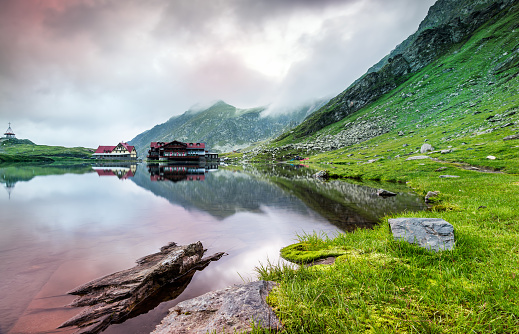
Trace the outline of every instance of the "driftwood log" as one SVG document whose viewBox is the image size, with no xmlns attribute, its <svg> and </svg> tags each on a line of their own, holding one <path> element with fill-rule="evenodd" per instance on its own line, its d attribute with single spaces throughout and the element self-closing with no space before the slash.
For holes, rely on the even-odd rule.
<svg viewBox="0 0 519 334">
<path fill-rule="evenodd" d="M 138 259 L 135 267 L 102 277 L 87 283 L 68 292 L 70 294 L 79 296 L 68 306 L 75 307 L 89 307 L 63 324 L 59 327 L 79 326 L 77 333 L 85 334 L 90 333 L 95 334 L 107 328 L 110 324 L 121 323 L 128 319 L 148 311 L 163 301 L 175 298 L 186 288 L 195 272 L 204 268 L 212 261 L 219 260 L 225 253 L 217 253 L 203 258 L 204 250 L 200 241 L 186 246 L 181 246 L 171 243 L 161 248 L 160 252 Z"/>
</svg>

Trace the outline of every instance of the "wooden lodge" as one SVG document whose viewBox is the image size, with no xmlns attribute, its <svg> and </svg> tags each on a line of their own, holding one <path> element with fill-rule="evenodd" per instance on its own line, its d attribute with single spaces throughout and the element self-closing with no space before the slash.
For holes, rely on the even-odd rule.
<svg viewBox="0 0 519 334">
<path fill-rule="evenodd" d="M 162 142 L 151 142 L 147 157 L 147 161 L 172 162 L 178 161 L 191 162 L 197 162 L 207 160 L 211 160 L 216 161 L 218 158 L 218 154 L 207 152 L 205 143 L 185 143 L 178 141 L 173 141 L 168 143 Z"/>
<path fill-rule="evenodd" d="M 93 157 L 97 159 L 112 160 L 137 160 L 137 155 L 135 147 L 127 144 L 127 143 L 122 142 L 115 146 L 99 146 L 93 155 Z"/>
</svg>

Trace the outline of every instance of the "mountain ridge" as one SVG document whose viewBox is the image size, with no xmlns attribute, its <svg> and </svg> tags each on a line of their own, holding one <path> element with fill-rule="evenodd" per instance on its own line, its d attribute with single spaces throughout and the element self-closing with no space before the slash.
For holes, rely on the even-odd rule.
<svg viewBox="0 0 519 334">
<path fill-rule="evenodd" d="M 220 99 L 205 109 L 191 108 L 182 114 L 169 118 L 166 122 L 156 125 L 133 138 L 129 143 L 135 146 L 139 157 L 145 157 L 150 142 L 162 141 L 167 142 L 175 140 L 187 142 L 204 142 L 213 151 L 226 152 L 241 149 L 251 145 L 274 137 L 302 122 L 305 118 L 327 102 L 325 99 L 295 108 L 291 112 L 280 114 L 264 114 L 268 107 L 258 107 L 241 109 L 228 104 Z"/>
<path fill-rule="evenodd" d="M 275 140 L 280 141 L 291 141 L 296 142 L 356 112 L 397 87 L 419 71 L 444 54 L 455 45 L 470 37 L 473 32 L 491 19 L 495 19 L 504 8 L 518 1 L 516 0 L 502 0 L 498 1 L 480 0 L 467 0 L 459 2 L 455 0 L 440 0 L 432 6 L 416 33 L 409 37 L 387 56 L 378 63 L 369 71 L 345 90 L 332 99 L 323 107 L 290 132 L 282 135 Z M 446 15 L 447 9 L 452 10 L 453 14 Z M 378 66 L 382 66 L 379 70 L 375 71 Z"/>
</svg>

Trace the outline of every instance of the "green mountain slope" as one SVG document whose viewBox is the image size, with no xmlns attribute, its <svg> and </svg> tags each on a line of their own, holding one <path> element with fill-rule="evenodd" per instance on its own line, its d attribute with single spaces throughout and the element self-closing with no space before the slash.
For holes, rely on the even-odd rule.
<svg viewBox="0 0 519 334">
<path fill-rule="evenodd" d="M 432 8 L 417 33 L 411 36 L 388 57 L 385 62 L 384 58 L 375 68 L 383 66 L 380 70 L 368 73 L 358 80 L 351 86 L 333 99 L 292 131 L 281 136 L 278 140 L 284 142 L 294 142 L 313 134 L 329 125 L 341 120 L 345 117 L 354 113 L 369 105 L 395 89 L 426 67 L 439 58 L 464 44 L 476 30 L 491 20 L 497 20 L 504 14 L 503 9 L 508 8 L 517 1 L 508 0 L 494 1 L 468 0 L 462 1 L 445 0 L 437 2 Z"/>
<path fill-rule="evenodd" d="M 224 152 L 246 147 L 253 143 L 265 140 L 278 135 L 287 129 L 293 127 L 301 122 L 310 114 L 323 105 L 327 101 L 319 101 L 312 105 L 304 106 L 288 113 L 281 114 L 263 115 L 264 107 L 245 109 L 239 109 L 222 101 L 218 101 L 209 108 L 202 110 L 188 110 L 184 114 L 170 118 L 167 122 L 158 125 L 136 136 L 129 143 L 135 146 L 139 157 L 145 158 L 150 142 L 159 141 L 169 142 L 175 140 L 187 142 L 205 142 L 212 150 Z"/>
</svg>

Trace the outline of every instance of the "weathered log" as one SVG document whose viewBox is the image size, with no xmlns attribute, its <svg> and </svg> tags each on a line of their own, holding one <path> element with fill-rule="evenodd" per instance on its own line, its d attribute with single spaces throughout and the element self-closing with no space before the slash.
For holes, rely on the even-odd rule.
<svg viewBox="0 0 519 334">
<path fill-rule="evenodd" d="M 59 328 L 78 325 L 79 329 L 76 333 L 84 334 L 89 333 L 95 334 L 105 329 L 112 323 L 120 323 L 130 318 L 146 312 L 153 308 L 161 302 L 175 298 L 186 288 L 195 272 L 204 268 L 212 261 L 219 260 L 225 253 L 218 253 L 202 258 L 204 251 L 201 241 L 185 246 L 181 246 L 171 243 L 161 248 L 160 252 L 146 256 L 138 260 L 135 267 L 102 277 L 87 283 L 68 292 L 73 295 L 80 295 L 68 306 L 77 307 L 89 306 L 76 316 L 63 323 Z"/>
</svg>

